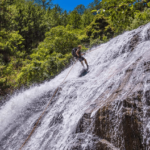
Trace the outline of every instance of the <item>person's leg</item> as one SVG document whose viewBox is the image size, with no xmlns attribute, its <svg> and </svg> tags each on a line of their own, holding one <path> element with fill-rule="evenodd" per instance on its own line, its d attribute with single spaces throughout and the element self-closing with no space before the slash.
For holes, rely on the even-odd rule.
<svg viewBox="0 0 150 150">
<path fill-rule="evenodd" d="M 80 61 L 83 67 L 84 67 L 83 61 Z"/>
<path fill-rule="evenodd" d="M 88 69 L 88 64 L 86 59 L 84 58 L 85 63 L 87 66 Z"/>
<path fill-rule="evenodd" d="M 85 60 L 81 57 L 78 57 L 78 59 L 81 63 L 84 68 L 84 66 L 83 60 Z"/>
</svg>

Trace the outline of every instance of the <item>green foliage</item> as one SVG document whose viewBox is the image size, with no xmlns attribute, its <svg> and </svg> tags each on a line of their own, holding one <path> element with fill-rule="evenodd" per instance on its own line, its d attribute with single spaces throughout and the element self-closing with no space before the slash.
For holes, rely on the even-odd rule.
<svg viewBox="0 0 150 150">
<path fill-rule="evenodd" d="M 127 28 L 127 30 L 130 30 L 138 28 L 138 27 L 147 23 L 150 22 L 150 8 L 145 8 L 143 12 L 139 12 L 135 14 L 134 19 L 130 18 L 132 22 Z"/>
<path fill-rule="evenodd" d="M 62 12 L 61 8 L 57 5 L 55 5 L 53 9 L 49 9 L 47 10 L 45 15 L 44 18 L 44 22 L 46 22 L 47 28 L 50 29 L 53 27 L 55 27 L 59 25 L 66 25 L 67 22 L 64 21 L 67 21 L 67 13 L 66 11 Z"/>
<path fill-rule="evenodd" d="M 102 42 L 99 38 L 95 39 L 92 39 L 91 37 L 90 42 L 90 47 L 96 46 L 103 43 L 103 40 Z"/>
<path fill-rule="evenodd" d="M 101 41 L 103 38 L 103 36 L 107 36 L 109 38 L 113 36 L 113 29 L 110 24 L 107 18 L 101 15 L 97 14 L 91 24 L 86 28 L 86 32 L 87 36 L 88 36 L 93 39 L 95 39 L 99 38 Z"/>
<path fill-rule="evenodd" d="M 100 14 L 104 14 L 102 15 L 109 17 L 109 19 L 111 22 L 111 23 L 115 29 L 115 33 L 119 33 L 123 31 L 130 25 L 132 20 L 129 18 L 134 18 L 134 14 L 138 12 L 143 10 L 145 6 L 145 2 L 143 1 L 127 0 L 102 0 L 101 4 L 102 8 L 100 10 Z"/>
<path fill-rule="evenodd" d="M 18 49 L 20 51 L 22 51 L 24 47 L 24 45 L 22 45 L 22 44 L 24 40 L 20 34 L 17 33 L 19 32 L 13 31 L 10 33 L 9 32 L 7 39 L 8 37 L 7 43 L 6 41 L 6 46 L 4 46 L 8 48 L 6 49 L 10 49 L 9 50 L 13 56 L 14 53 L 17 53 Z"/>
<path fill-rule="evenodd" d="M 94 13 L 97 13 L 97 10 L 93 10 L 90 12 Z"/>
<path fill-rule="evenodd" d="M 44 39 L 44 35 L 47 30 L 46 22 L 44 21 L 44 17 L 45 11 L 31 1 L 26 2 L 25 0 L 21 0 L 19 1 L 15 0 L 15 2 L 14 4 L 9 6 L 9 9 L 12 15 L 10 23 L 10 26 L 11 30 L 19 31 L 19 34 L 25 39 L 23 44 L 27 52 L 30 53 L 32 48 L 36 47 L 38 44 L 38 42 L 43 40 Z"/>
<path fill-rule="evenodd" d="M 55 49 L 56 52 L 62 52 L 60 53 L 65 54 L 69 52 L 70 52 L 70 48 L 72 48 L 76 45 L 80 43 L 79 42 L 77 36 L 72 32 L 74 31 L 68 31 L 65 27 L 61 26 L 57 26 L 57 27 L 51 29 L 49 33 L 48 31 L 46 34 L 46 37 L 44 41 L 47 41 L 45 42 L 49 45 L 44 45 L 47 47 L 45 48 L 51 49 Z M 40 49 L 40 44 L 39 47 Z"/>
<path fill-rule="evenodd" d="M 86 10 L 85 10 L 83 15 L 81 17 L 81 28 L 84 28 L 88 26 L 93 20 L 94 16 L 91 12 L 92 11 Z"/>
<path fill-rule="evenodd" d="M 41 6 L 45 9 L 47 9 L 49 6 L 51 8 L 53 5 L 52 0 L 34 0 L 34 2 Z"/>
<path fill-rule="evenodd" d="M 69 17 L 69 19 L 68 23 L 73 26 L 74 29 L 79 28 L 80 28 L 81 22 L 81 17 L 78 13 L 77 10 L 75 10 L 71 12 L 68 17 Z"/>
<path fill-rule="evenodd" d="M 11 84 L 12 87 L 15 83 L 16 73 L 17 69 L 19 69 L 21 67 L 22 63 L 22 57 L 24 57 L 24 49 L 23 51 L 24 46 L 22 44 L 23 40 L 22 36 L 18 34 L 19 33 L 15 31 L 9 32 L 7 32 L 3 30 L 1 31 L 0 32 L 0 39 L 3 39 L 0 42 L 0 85 L 2 85 L 2 89 L 4 90 L 9 88 Z"/>
<path fill-rule="evenodd" d="M 5 32 L 7 31 L 3 30 L 1 31 L 0 32 L 0 54 L 2 55 L 2 59 L 4 63 L 8 63 L 10 58 L 9 57 L 15 54 L 16 56 L 18 53 L 18 51 L 23 51 L 24 46 L 22 44 L 23 40 L 24 41 L 21 35 L 17 34 L 19 33 L 15 31 L 9 32 Z"/>
<path fill-rule="evenodd" d="M 4 28 L 7 29 L 11 28 L 10 27 L 11 13 L 9 9 L 9 5 L 10 1 L 8 0 L 1 0 L 0 3 L 0 28 L 1 26 L 0 30 Z"/>
<path fill-rule="evenodd" d="M 25 64 L 27 64 L 23 67 L 22 68 L 20 73 L 18 76 L 17 80 L 19 84 L 30 84 L 34 82 L 40 82 L 51 77 L 55 75 L 63 68 L 69 63 L 69 59 L 71 58 L 71 49 L 76 46 L 80 43 L 80 41 L 74 32 L 75 31 L 67 30 L 69 29 L 62 26 L 58 26 L 54 28 L 53 28 L 48 32 L 47 32 L 45 36 L 46 36 L 45 40 L 39 44 L 38 49 L 35 49 L 31 56 L 30 54 L 31 60 L 32 61 L 26 61 Z"/>
<path fill-rule="evenodd" d="M 102 0 L 94 0 L 93 2 L 88 5 L 88 7 L 91 11 L 92 10 L 96 9 L 97 10 L 101 8 L 101 4 L 100 1 Z"/>
<path fill-rule="evenodd" d="M 81 16 L 83 14 L 85 10 L 85 6 L 81 4 L 77 6 L 74 10 L 76 10 Z"/>
<path fill-rule="evenodd" d="M 66 10 L 63 12 L 62 13 L 60 17 L 61 17 L 61 24 L 60 25 L 66 26 L 68 23 L 68 15 Z"/>
<path fill-rule="evenodd" d="M 89 41 L 89 37 L 86 35 L 86 31 L 82 29 L 74 29 L 73 26 L 69 25 L 68 26 L 67 24 L 66 29 L 76 36 L 80 42 L 84 43 L 85 42 Z"/>
<path fill-rule="evenodd" d="M 82 50 L 85 51 L 90 46 L 94 46 L 106 42 L 115 34 L 122 32 L 127 29 L 134 29 L 141 25 L 145 24 L 150 21 L 150 2 L 141 0 L 137 1 L 133 0 L 95 0 L 86 7 L 82 4 L 77 6 L 73 11 L 68 12 L 62 10 L 59 5 L 53 5 L 52 0 L 0 0 L 0 76 L 1 93 L 5 91 L 10 92 L 13 88 L 17 88 L 23 85 L 30 85 L 36 82 L 41 82 L 54 76 L 59 73 L 62 69 L 68 65 L 71 57 L 72 57 L 71 52 L 72 48 L 77 46 L 78 44 L 82 45 Z"/>
</svg>

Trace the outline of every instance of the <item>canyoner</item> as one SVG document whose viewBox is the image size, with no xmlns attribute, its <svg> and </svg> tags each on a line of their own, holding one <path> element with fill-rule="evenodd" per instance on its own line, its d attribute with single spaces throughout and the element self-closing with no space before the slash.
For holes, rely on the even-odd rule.
<svg viewBox="0 0 150 150">
<path fill-rule="evenodd" d="M 89 68 L 89 66 L 86 59 L 82 56 L 84 54 L 81 54 L 81 50 L 82 46 L 81 45 L 77 45 L 79 46 L 72 49 L 72 54 L 74 58 L 80 61 L 83 67 L 84 67 L 83 61 L 84 61 L 87 67 L 87 71 Z"/>
</svg>

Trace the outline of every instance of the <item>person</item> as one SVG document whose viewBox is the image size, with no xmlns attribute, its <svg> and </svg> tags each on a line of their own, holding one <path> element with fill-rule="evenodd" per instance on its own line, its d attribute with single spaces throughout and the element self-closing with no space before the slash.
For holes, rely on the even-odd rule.
<svg viewBox="0 0 150 150">
<path fill-rule="evenodd" d="M 88 70 L 89 67 L 87 61 L 83 56 L 82 58 L 81 50 L 82 46 L 80 45 L 79 44 L 77 48 L 73 48 L 72 50 L 72 54 L 76 59 L 80 61 L 83 67 L 84 67 L 83 61 L 84 61 L 87 67 Z"/>
</svg>

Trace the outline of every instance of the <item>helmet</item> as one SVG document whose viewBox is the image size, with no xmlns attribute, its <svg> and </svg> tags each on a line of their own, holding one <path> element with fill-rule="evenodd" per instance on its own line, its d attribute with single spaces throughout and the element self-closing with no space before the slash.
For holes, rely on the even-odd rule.
<svg viewBox="0 0 150 150">
<path fill-rule="evenodd" d="M 77 47 L 81 49 L 83 47 L 81 45 L 77 45 L 79 46 Z"/>
</svg>

